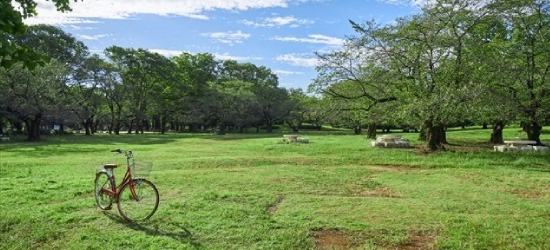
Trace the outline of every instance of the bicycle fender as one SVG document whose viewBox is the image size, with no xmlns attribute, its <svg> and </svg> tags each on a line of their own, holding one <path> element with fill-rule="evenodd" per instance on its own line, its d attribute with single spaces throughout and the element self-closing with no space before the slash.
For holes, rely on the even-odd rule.
<svg viewBox="0 0 550 250">
<path fill-rule="evenodd" d="M 107 170 L 108 169 L 103 169 L 99 171 L 96 173 L 96 175 L 100 173 L 106 173 L 110 179 L 111 177 L 112 179 L 113 175 L 112 172 Z"/>
</svg>

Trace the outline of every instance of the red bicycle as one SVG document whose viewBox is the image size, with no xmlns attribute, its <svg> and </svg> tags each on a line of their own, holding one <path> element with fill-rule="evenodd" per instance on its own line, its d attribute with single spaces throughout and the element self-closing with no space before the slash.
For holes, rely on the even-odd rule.
<svg viewBox="0 0 550 250">
<path fill-rule="evenodd" d="M 111 210 L 113 202 L 116 202 L 119 211 L 123 218 L 129 221 L 140 221 L 148 219 L 156 212 L 159 202 L 159 196 L 158 191 L 154 184 L 145 178 L 134 178 L 136 171 L 139 167 L 135 165 L 133 151 L 117 149 L 110 152 L 116 152 L 120 154 L 124 153 L 126 157 L 127 169 L 124 177 L 119 186 L 116 186 L 115 176 L 113 170 L 119 166 L 116 164 L 106 164 L 96 173 L 95 184 L 95 199 L 100 209 L 105 210 Z M 145 169 L 150 170 L 150 165 L 146 165 Z"/>
</svg>

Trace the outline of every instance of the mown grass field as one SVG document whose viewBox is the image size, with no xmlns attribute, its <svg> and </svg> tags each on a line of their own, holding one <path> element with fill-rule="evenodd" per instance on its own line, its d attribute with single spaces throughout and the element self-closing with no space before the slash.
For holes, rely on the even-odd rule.
<svg viewBox="0 0 550 250">
<path fill-rule="evenodd" d="M 425 154 L 416 149 L 388 149 L 372 148 L 365 136 L 352 136 L 350 132 L 329 134 L 313 132 L 302 135 L 310 140 L 310 144 L 281 144 L 282 134 L 230 134 L 221 136 L 209 134 L 170 134 L 71 136 L 49 136 L 39 143 L 27 143 L 14 140 L 0 143 L 0 249 L 362 249 L 550 249 L 550 153 L 492 153 L 492 145 L 485 143 L 491 130 L 471 129 L 449 131 L 448 140 L 451 144 L 449 152 Z M 104 163 L 124 159 L 108 151 L 118 148 L 134 150 L 137 160 L 152 161 L 154 166 L 149 178 L 159 189 L 161 201 L 158 211 L 148 222 L 128 223 L 122 220 L 116 209 L 102 213 L 96 206 L 93 194 L 93 182 L 96 168 Z M 519 129 L 505 130 L 505 139 L 523 135 Z M 418 146 L 417 134 L 402 134 Z M 543 141 L 550 141 L 550 132 L 547 128 L 542 135 Z M 122 177 L 120 168 L 117 176 Z"/>
</svg>

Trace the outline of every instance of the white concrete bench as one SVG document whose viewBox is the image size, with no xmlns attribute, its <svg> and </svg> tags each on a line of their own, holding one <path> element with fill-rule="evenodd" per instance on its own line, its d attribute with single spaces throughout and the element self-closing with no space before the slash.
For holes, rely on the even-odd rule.
<svg viewBox="0 0 550 250">
<path fill-rule="evenodd" d="M 534 146 L 535 143 L 536 145 L 536 141 L 528 140 L 513 140 L 507 141 L 509 140 L 505 141 L 504 140 L 505 145 L 494 146 L 494 151 L 496 152 L 517 151 L 549 151 L 550 149 L 548 146 Z"/>
<path fill-rule="evenodd" d="M 409 141 L 408 139 L 404 139 L 401 135 L 383 135 L 383 136 L 376 138 L 376 140 L 375 141 L 371 141 L 371 145 L 374 147 L 409 147 L 410 145 Z"/>
<path fill-rule="evenodd" d="M 282 135 L 287 138 L 289 142 L 296 142 L 298 141 L 298 137 L 300 136 L 297 135 Z"/>
<path fill-rule="evenodd" d="M 298 135 L 282 135 L 287 138 L 288 142 L 293 143 L 309 143 L 309 139 L 299 137 Z"/>
</svg>

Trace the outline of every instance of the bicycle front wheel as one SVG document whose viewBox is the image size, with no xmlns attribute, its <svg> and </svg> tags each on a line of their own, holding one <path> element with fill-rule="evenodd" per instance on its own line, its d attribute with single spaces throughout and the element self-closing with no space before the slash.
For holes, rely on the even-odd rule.
<svg viewBox="0 0 550 250">
<path fill-rule="evenodd" d="M 114 190 L 114 184 L 112 179 L 104 172 L 100 172 L 96 175 L 95 182 L 95 196 L 96 202 L 99 208 L 103 210 L 110 210 L 113 202 L 113 196 L 109 195 L 108 191 Z"/>
<path fill-rule="evenodd" d="M 130 182 L 126 183 L 121 189 L 118 200 L 118 209 L 123 218 L 129 221 L 139 221 L 148 219 L 156 212 L 159 202 L 159 196 L 158 191 L 154 184 L 145 179 L 137 178 L 139 179 L 134 179 Z"/>
</svg>

